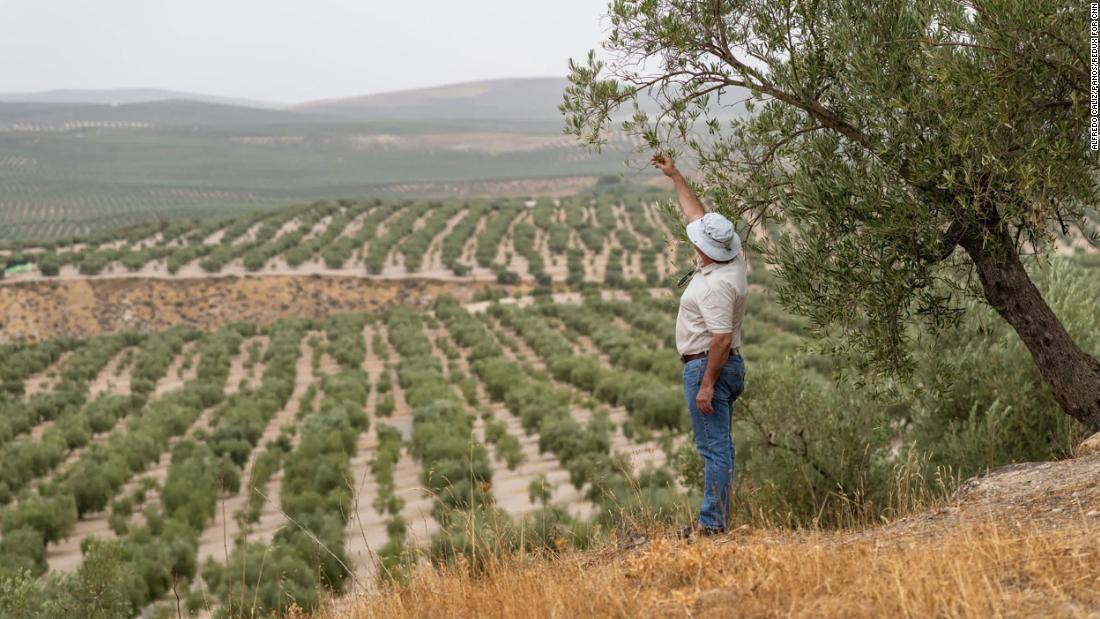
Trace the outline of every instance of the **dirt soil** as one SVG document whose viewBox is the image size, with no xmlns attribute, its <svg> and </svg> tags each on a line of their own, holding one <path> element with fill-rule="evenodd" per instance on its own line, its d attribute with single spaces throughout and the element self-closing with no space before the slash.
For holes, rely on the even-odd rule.
<svg viewBox="0 0 1100 619">
<path fill-rule="evenodd" d="M 441 294 L 449 294 L 465 301 L 492 283 L 446 282 L 423 279 L 411 280 L 371 280 L 355 277 L 257 276 L 253 277 L 216 277 L 196 279 L 96 279 L 22 283 L 4 286 L 0 293 L 0 343 L 17 339 L 40 340 L 63 336 L 85 337 L 120 331 L 158 331 L 182 324 L 208 330 L 233 320 L 267 324 L 286 317 L 322 318 L 338 313 L 373 310 L 396 304 L 426 305 Z"/>
<path fill-rule="evenodd" d="M 939 509 L 916 516 L 895 521 L 877 532 L 906 537 L 933 537 L 964 522 L 987 519 L 995 519 L 1021 526 L 1048 528 L 1077 527 L 1083 522 L 1100 523 L 1100 455 L 1092 455 L 1064 461 L 1014 464 L 998 468 L 984 475 L 968 480 L 957 490 L 952 499 Z"/>
</svg>

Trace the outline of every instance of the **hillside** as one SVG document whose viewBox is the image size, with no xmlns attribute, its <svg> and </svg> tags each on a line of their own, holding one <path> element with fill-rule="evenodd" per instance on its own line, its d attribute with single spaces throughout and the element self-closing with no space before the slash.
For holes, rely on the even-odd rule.
<svg viewBox="0 0 1100 619">
<path fill-rule="evenodd" d="M 558 121 L 560 114 L 557 109 L 568 81 L 563 78 L 522 78 L 473 82 L 410 90 L 383 93 L 343 99 L 309 102 L 293 107 L 298 111 L 344 117 L 360 121 L 399 120 L 447 120 Z"/>
<path fill-rule="evenodd" d="M 670 617 L 1003 617 L 1093 618 L 1100 613 L 1100 451 L 1062 462 L 1012 465 L 972 480 L 940 507 L 887 525 L 854 532 L 800 531 L 742 526 L 732 534 L 688 544 L 657 536 L 622 540 L 598 551 L 503 562 L 489 566 L 487 575 L 466 575 L 460 567 L 441 577 L 426 570 L 414 578 L 410 587 L 338 603 L 318 616 L 322 619 L 381 617 L 529 617 L 533 616 Z"/>
<path fill-rule="evenodd" d="M 18 93 L 0 93 L 0 102 L 23 103 L 85 104 L 116 105 L 162 101 L 179 100 L 258 108 L 275 108 L 281 106 L 273 103 L 228 97 L 224 97 L 188 92 L 151 88 L 133 88 L 131 89 L 62 89 L 38 92 Z"/>
<path fill-rule="evenodd" d="M 114 105 L 108 104 L 22 102 L 0 102 L 0 123 L 9 124 L 8 131 L 29 132 L 36 126 L 41 131 L 78 129 L 83 124 L 88 129 L 95 129 L 93 123 L 124 123 L 153 126 L 162 125 L 214 126 L 223 125 L 258 125 L 309 121 L 304 115 L 286 111 L 256 108 L 228 104 L 180 99 L 176 100 L 157 100 Z"/>
<path fill-rule="evenodd" d="M 882 397 L 842 377 L 849 362 L 812 352 L 812 326 L 777 305 L 769 271 L 750 255 L 751 310 L 743 324 L 751 387 L 737 403 L 738 492 L 734 517 L 753 528 L 687 549 L 660 539 L 660 533 L 689 519 L 702 483 L 682 397 L 682 365 L 674 351 L 675 287 L 684 259 L 654 204 L 637 195 L 607 193 L 556 200 L 321 202 L 232 220 L 132 228 L 69 246 L 27 250 L 40 267 L 49 255 L 74 271 L 56 276 L 16 272 L 0 297 L 5 342 L 0 348 L 0 577 L 14 578 L 0 596 L 0 616 L 50 616 L 50 605 L 108 604 L 115 616 L 242 614 L 256 604 L 259 616 L 289 612 L 293 605 L 345 615 L 523 614 L 523 598 L 581 614 L 686 614 L 682 609 L 727 604 L 733 588 L 747 614 L 799 614 L 774 593 L 812 581 L 785 594 L 810 610 L 843 615 L 850 600 L 820 593 L 853 589 L 862 601 L 851 614 L 893 614 L 903 601 L 924 615 L 932 602 L 900 597 L 871 576 L 916 566 L 915 592 L 978 586 L 934 575 L 933 553 L 955 543 L 967 578 L 993 562 L 1020 566 L 1007 582 L 1043 599 L 1020 607 L 1063 612 L 1049 600 L 1094 604 L 1088 589 L 1061 570 L 1092 567 L 1096 470 L 1019 466 L 963 492 L 960 504 L 940 503 L 962 477 L 1012 462 L 1065 459 L 1081 433 L 1057 408 L 1012 331 L 987 308 L 972 308 L 952 331 L 913 346 L 913 378 Z M 1035 277 L 1069 330 L 1091 351 L 1100 347 L 1093 308 L 1095 259 L 1052 259 Z M 946 612 L 965 602 L 979 616 L 1013 591 L 997 589 L 948 596 Z M 488 571 L 489 578 L 461 578 L 467 567 Z M 527 564 L 525 558 L 561 554 L 556 562 Z M 1075 513 L 1082 525 L 1072 530 L 1058 524 Z M 1019 485 L 1025 495 L 986 491 Z M 447 591 L 443 611 L 429 591 Z M 930 505 L 944 507 L 930 515 L 911 517 Z M 411 577 L 411 589 L 387 589 Z M 105 271 L 135 268 L 127 278 Z"/>
<path fill-rule="evenodd" d="M 289 108 L 304 113 L 319 114 L 367 122 L 400 120 L 405 121 L 483 123 L 513 125 L 520 124 L 560 134 L 562 118 L 558 109 L 568 82 L 566 78 L 542 77 L 487 80 L 373 94 L 356 97 L 308 102 Z M 722 92 L 721 99 L 712 101 L 710 110 L 721 118 L 745 114 L 741 102 L 748 93 L 744 89 L 729 87 Z M 642 109 L 652 114 L 659 109 L 655 101 L 643 95 L 638 99 Z M 618 112 L 617 117 L 626 118 L 633 110 Z"/>
<path fill-rule="evenodd" d="M 261 326 L 296 317 L 322 319 L 335 313 L 369 311 L 401 304 L 424 306 L 442 294 L 452 294 L 468 300 L 477 292 L 488 288 L 488 282 L 459 283 L 419 278 L 376 280 L 346 276 L 313 277 L 309 276 L 273 275 L 264 277 L 156 278 L 110 278 L 86 280 L 65 280 L 45 285 L 31 283 L 6 287 L 0 298 L 0 343 L 23 338 L 38 340 L 61 336 L 81 338 L 128 330 L 159 331 L 178 325 L 207 330 L 227 320 L 243 320 Z"/>
<path fill-rule="evenodd" d="M 515 199 L 428 201 L 385 200 L 324 202 L 250 214 L 227 220 L 193 221 L 140 226 L 54 247 L 28 247 L 25 252 L 0 252 L 12 266 L 1 285 L 39 281 L 124 278 L 191 279 L 232 275 L 369 277 L 386 281 L 413 279 L 456 282 L 559 283 L 604 282 L 612 287 L 637 284 L 654 285 L 671 276 L 684 252 L 669 251 L 670 228 L 653 200 L 663 194 L 631 193 L 627 196 L 589 193 L 571 197 L 533 200 Z M 8 315 L 10 323 L 22 312 L 13 308 Z M 626 191 L 631 187 L 612 183 L 611 187 Z"/>
<path fill-rule="evenodd" d="M 77 242 L 44 246 L 32 244 L 0 252 L 0 285 L 10 292 L 0 303 L 5 319 L 0 326 L 0 341 L 21 337 L 39 338 L 41 334 L 94 335 L 96 322 L 124 328 L 116 305 L 128 298 L 133 318 L 147 325 L 153 308 L 134 301 L 129 291 L 177 296 L 192 294 L 221 298 L 233 287 L 262 286 L 255 278 L 274 278 L 313 285 L 322 276 L 369 288 L 363 277 L 383 287 L 420 282 L 472 290 L 494 285 L 557 286 L 601 285 L 606 288 L 625 289 L 671 285 L 682 274 L 690 257 L 684 250 L 670 245 L 677 231 L 660 207 L 664 194 L 652 187 L 579 178 L 499 183 L 500 191 L 527 191 L 532 195 L 583 190 L 578 195 L 532 199 L 482 199 L 327 201 L 280 209 L 261 210 L 229 219 L 186 220 L 107 231 Z M 1058 238 L 1058 252 L 1095 267 L 1100 252 L 1076 232 Z M 97 320 L 85 325 L 65 313 L 66 298 L 103 298 L 117 301 L 88 307 Z M 272 307 L 262 314 L 269 318 L 289 315 Z M 1100 219 L 1082 223 L 1091 232 Z M 752 268 L 763 267 L 762 261 L 752 260 Z"/>
<path fill-rule="evenodd" d="M 115 105 L 72 103 L 13 102 L 0 104 L 0 242 L 57 240 L 143 222 L 225 217 L 331 197 L 356 199 L 385 196 L 456 197 L 563 195 L 591 185 L 600 176 L 623 173 L 623 160 L 636 143 L 617 135 L 603 154 L 587 152 L 562 131 L 555 97 L 545 98 L 546 90 L 557 88 L 561 80 L 535 81 L 528 88 L 524 82 L 505 82 L 475 93 L 450 89 L 369 97 L 366 102 L 340 102 L 281 111 L 190 100 L 163 100 Z"/>
</svg>

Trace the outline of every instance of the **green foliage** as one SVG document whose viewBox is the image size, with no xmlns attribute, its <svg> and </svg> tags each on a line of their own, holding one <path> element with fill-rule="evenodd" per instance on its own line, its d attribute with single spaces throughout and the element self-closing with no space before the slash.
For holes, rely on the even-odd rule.
<svg viewBox="0 0 1100 619">
<path fill-rule="evenodd" d="M 609 5 L 610 32 L 601 57 L 573 63 L 563 105 L 567 130 L 592 147 L 602 145 L 619 109 L 652 92 L 659 113 L 636 112 L 620 129 L 642 140 L 650 151 L 690 155 L 705 195 L 734 221 L 763 226 L 769 233 L 760 237 L 742 229 L 777 267 L 779 299 L 824 331 L 845 331 L 845 344 L 876 368 L 910 369 L 909 349 L 917 333 L 951 328 L 957 321 L 978 258 L 1008 266 L 1020 251 L 1050 251 L 1055 230 L 1082 221 L 1086 208 L 1097 203 L 1096 161 L 1086 146 L 1086 60 L 1068 42 L 1082 39 L 1087 9 L 1082 3 L 1009 1 L 984 9 L 979 19 L 965 4 L 923 0 L 895 3 L 801 3 L 785 0 L 737 3 L 619 2 Z M 724 102 L 742 98 L 749 101 L 731 117 Z"/>
<path fill-rule="evenodd" d="M 262 612 L 285 612 L 292 603 L 308 610 L 317 607 L 323 591 L 341 592 L 349 575 L 344 532 L 351 509 L 350 461 L 356 450 L 358 436 L 370 426 L 364 409 L 370 389 L 367 375 L 358 367 L 363 360 L 362 335 L 363 316 L 350 316 L 334 320 L 327 324 L 331 349 L 344 368 L 339 373 L 325 376 L 320 385 L 323 397 L 316 411 L 304 408 L 299 445 L 291 451 L 289 440 L 273 442 L 257 460 L 250 483 L 250 505 L 245 519 L 257 519 L 264 499 L 251 489 L 264 485 L 281 463 L 284 473 L 281 490 L 281 508 L 291 522 L 278 531 L 270 545 L 254 544 L 236 550 L 225 565 L 207 564 L 202 577 L 222 602 L 222 611 L 231 614 L 238 603 L 237 573 L 254 574 L 246 583 L 248 600 L 255 599 Z M 291 395 L 302 330 L 300 326 L 285 330 L 275 329 L 262 388 L 280 394 L 271 413 L 285 406 Z M 266 561 L 276 569 L 268 573 L 260 567 Z"/>
<path fill-rule="evenodd" d="M 430 215 L 425 216 L 423 225 L 418 229 L 414 231 L 399 244 L 399 251 L 403 255 L 406 270 L 410 272 L 420 271 L 421 264 L 433 239 L 445 229 L 450 219 L 458 214 L 463 206 L 461 203 L 449 203 L 445 205 L 431 201 L 426 207 L 430 211 Z"/>
<path fill-rule="evenodd" d="M 551 501 L 553 493 L 553 486 L 551 486 L 549 481 L 543 473 L 531 479 L 528 488 L 528 495 L 531 502 L 546 505 Z"/>
<path fill-rule="evenodd" d="M 278 268 L 298 269 L 319 258 L 329 270 L 353 270 L 359 262 L 374 276 L 400 261 L 410 274 L 424 270 L 424 258 L 437 250 L 440 263 L 457 276 L 483 278 L 487 268 L 506 286 L 533 281 L 543 290 L 555 284 L 545 253 L 556 268 L 567 251 L 579 254 L 570 260 L 572 286 L 584 283 L 583 271 L 574 272 L 582 260 L 592 260 L 612 242 L 609 278 L 615 286 L 629 284 L 616 275 L 623 263 L 641 251 L 646 280 L 653 284 L 658 279 L 655 248 L 665 243 L 666 229 L 649 224 L 653 206 L 650 193 L 633 190 L 539 202 L 532 208 L 527 201 L 513 200 L 446 202 L 321 201 L 205 222 L 196 220 L 168 221 L 98 233 L 74 247 L 61 242 L 51 251 L 12 255 L 7 261 L 35 261 L 40 272 L 56 275 L 62 266 L 75 268 L 87 274 L 146 269 L 177 274 L 184 268 L 198 266 L 211 274 L 240 269 L 255 271 Z M 512 267 L 513 252 L 521 258 L 516 267 Z M 531 223 L 521 216 L 530 213 Z M 474 274 L 475 264 L 483 270 Z"/>
<path fill-rule="evenodd" d="M 0 577 L 0 615 L 25 619 L 53 619 L 72 616 L 87 617 L 91 619 L 115 619 L 132 616 L 134 611 L 133 592 L 142 585 L 136 575 L 126 573 L 116 549 L 93 544 L 89 549 L 81 569 L 74 573 L 54 576 L 35 580 L 31 571 L 26 571 L 21 574 L 5 574 Z"/>
<path fill-rule="evenodd" d="M 6 512 L 3 516 L 3 530 L 6 537 L 11 532 L 32 530 L 36 532 L 44 543 L 53 543 L 61 540 L 71 532 L 77 519 L 77 505 L 73 496 L 58 495 L 49 497 L 33 496 L 20 502 L 18 509 Z"/>
<path fill-rule="evenodd" d="M 452 521 L 441 531 L 432 536 L 430 553 L 433 561 L 436 565 L 454 563 L 461 555 L 470 570 L 476 573 L 482 571 L 495 559 L 499 559 L 511 554 L 517 547 L 518 536 L 512 519 L 502 510 L 479 508 L 466 511 L 456 512 Z"/>
<path fill-rule="evenodd" d="M 483 204 L 477 204 L 470 207 L 450 232 L 444 239 L 441 246 L 441 262 L 457 276 L 468 275 L 472 266 L 462 261 L 464 250 L 469 240 L 473 237 L 479 221 L 483 218 L 487 207 Z"/>
<path fill-rule="evenodd" d="M 375 275 L 381 273 L 386 259 L 395 245 L 412 231 L 418 218 L 421 214 L 422 208 L 415 208 L 416 205 L 406 202 L 391 208 L 386 225 L 385 234 L 371 239 L 364 260 L 368 273 Z"/>
<path fill-rule="evenodd" d="M 404 500 L 395 495 L 394 470 L 399 459 L 402 441 L 401 435 L 397 428 L 387 425 L 379 425 L 376 430 L 379 442 L 375 456 L 370 465 L 371 470 L 378 484 L 378 492 L 373 504 L 378 513 L 388 513 L 396 519 L 404 505 Z M 389 537 L 404 539 L 404 528 L 402 523 L 399 534 L 391 531 Z"/>
<path fill-rule="evenodd" d="M 1070 456 L 1083 431 L 1080 425 L 1062 413 L 1034 366 L 1026 362 L 1027 352 L 1011 329 L 987 307 L 972 301 L 966 309 L 968 317 L 951 334 L 919 343 L 914 350 L 914 381 L 901 387 L 901 399 L 908 403 L 904 414 L 912 420 L 913 444 L 928 457 L 932 466 L 939 466 L 965 477 L 1008 462 L 1040 461 Z M 1087 351 L 1100 351 L 1099 326 L 1095 312 L 1081 300 L 1100 298 L 1100 285 L 1093 271 L 1077 267 L 1068 259 L 1059 258 L 1035 272 L 1037 284 L 1067 329 Z"/>
<path fill-rule="evenodd" d="M 533 315 L 496 305 L 491 312 L 505 325 L 516 330 L 527 344 L 546 362 L 548 368 L 555 378 L 591 392 L 598 398 L 612 405 L 623 405 L 631 415 L 631 422 L 642 427 L 675 429 L 683 426 L 682 395 L 678 387 L 668 384 L 647 372 L 606 368 L 595 358 L 573 354 L 573 345 L 562 335 L 543 320 Z M 641 368 L 651 369 L 656 365 L 666 369 L 674 357 L 666 352 L 660 359 L 653 359 L 655 351 L 642 349 L 635 343 L 628 343 L 635 352 L 630 355 Z M 617 330 L 606 325 L 598 330 L 613 339 Z M 557 309 L 549 304 L 543 311 L 553 314 Z M 620 347 L 616 352 L 623 357 L 629 356 Z M 601 341 L 610 348 L 614 345 L 602 337 Z M 571 315 L 566 309 L 561 316 Z"/>
<path fill-rule="evenodd" d="M 326 332 L 328 343 L 328 352 L 340 365 L 346 368 L 360 368 L 366 355 L 366 348 L 362 333 L 366 319 L 365 315 L 355 314 L 357 315 L 340 315 L 329 320 L 326 324 Z"/>
<path fill-rule="evenodd" d="M 248 493 L 248 507 L 245 513 L 245 520 L 250 523 L 257 522 L 262 514 L 263 507 L 266 501 L 266 486 L 273 476 L 282 466 L 286 456 L 290 449 L 289 441 L 276 440 L 268 444 L 265 449 L 254 461 L 247 487 Z"/>
<path fill-rule="evenodd" d="M 0 487 L 7 499 L 0 541 L 0 610 L 14 616 L 49 616 L 52 608 L 124 608 L 123 617 L 194 583 L 199 535 L 210 524 L 222 493 L 248 492 L 242 520 L 255 521 L 262 511 L 264 487 L 282 469 L 281 509 L 293 519 L 266 544 L 238 545 L 226 563 L 210 562 L 201 573 L 221 614 L 239 613 L 242 599 L 262 613 L 284 613 L 293 602 L 309 610 L 347 589 L 351 565 L 345 535 L 355 507 L 352 459 L 370 426 L 366 403 L 375 402 L 374 417 L 393 412 L 392 371 L 413 414 L 408 444 L 397 427 L 376 423 L 377 446 L 368 463 L 378 491 L 367 499 L 386 520 L 387 543 L 377 550 L 384 578 L 402 582 L 426 551 L 438 566 L 458 559 L 477 572 L 497 557 L 517 552 L 551 553 L 588 546 L 608 529 L 631 531 L 689 521 L 702 484 L 702 464 L 689 438 L 671 332 L 676 303 L 637 291 L 628 301 L 604 301 L 590 294 L 579 304 L 494 306 L 481 318 L 444 296 L 428 312 L 400 306 L 377 316 L 349 315 L 322 322 L 287 320 L 262 331 L 269 340 L 258 385 L 224 396 L 232 357 L 243 354 L 242 343 L 259 331 L 240 324 L 203 336 L 187 330 L 75 342 L 6 347 L 24 367 L 4 370 L 14 382 L 53 366 L 65 350 L 83 351 L 55 370 L 63 381 L 46 396 L 0 398 L 5 411 L 34 423 L 52 413 L 53 425 L 34 441 L 23 424 L 0 448 Z M 812 352 L 807 321 L 787 314 L 766 291 L 759 291 L 746 318 L 742 345 L 748 368 L 748 389 L 734 407 L 734 437 L 737 449 L 735 517 L 796 526 L 845 526 L 891 519 L 952 488 L 956 480 L 1008 462 L 1064 457 L 1079 438 L 1079 429 L 1060 413 L 1017 339 L 992 311 L 975 302 L 948 337 L 924 336 L 912 350 L 913 381 L 861 374 L 856 363 Z M 553 502 L 555 487 L 544 477 L 535 477 L 527 490 L 540 509 L 514 520 L 494 505 L 493 467 L 520 465 L 524 451 L 501 414 L 509 414 L 551 454 L 595 509 L 592 519 L 581 521 Z M 1100 324 L 1087 300 L 1100 297 L 1100 285 L 1088 267 L 1061 258 L 1034 270 L 1036 281 L 1071 333 L 1090 350 L 1100 350 Z M 98 376 L 109 360 L 131 347 L 135 372 L 147 364 L 142 384 L 155 385 L 187 341 L 196 340 L 197 379 L 156 398 L 135 380 L 131 396 L 106 394 L 86 402 L 86 375 Z M 268 425 L 291 401 L 304 333 L 324 329 L 315 344 L 340 364 L 304 392 L 300 421 L 254 454 Z M 420 484 L 434 494 L 433 517 L 443 527 L 424 550 L 409 540 L 395 471 L 406 447 L 421 467 Z M 108 508 L 117 540 L 85 542 L 85 567 L 70 575 L 44 575 L 46 546 L 69 535 L 78 517 Z M 638 471 L 611 449 L 616 431 L 607 409 L 619 405 L 628 413 L 620 431 L 636 445 L 651 440 L 665 448 L 670 464 Z M 363 333 L 370 322 L 375 353 L 394 348 L 371 401 Z M 152 478 L 136 479 L 172 447 L 164 488 L 152 495 Z M 189 432 L 203 411 L 209 411 L 209 430 Z M 252 459 L 252 476 L 241 490 L 241 469 Z M 482 392 L 499 405 L 489 412 L 478 397 Z M 483 426 L 485 445 L 476 441 L 476 422 Z M 545 372 L 527 364 L 542 360 Z"/>
<path fill-rule="evenodd" d="M 63 353 L 67 352 L 79 345 L 79 341 L 69 338 L 63 338 L 40 343 L 17 342 L 0 346 L 0 353 L 6 361 L 0 367 L 0 382 L 3 386 L 0 394 L 23 395 L 23 381 L 33 374 L 44 371 L 58 361 Z"/>
<path fill-rule="evenodd" d="M 477 237 L 477 243 L 475 256 L 478 265 L 484 268 L 490 268 L 496 260 L 498 249 L 515 218 L 522 213 L 522 207 L 517 204 L 510 202 L 499 201 L 493 203 L 487 216 L 484 230 Z"/>
<path fill-rule="evenodd" d="M 12 530 L 5 530 L 3 538 L 0 542 L 0 581 L 13 578 L 17 579 L 26 574 L 33 576 L 39 576 L 45 573 L 48 568 L 46 556 L 46 545 L 42 535 L 39 530 L 32 528 L 17 528 Z M 2 600 L 4 594 L 0 594 Z"/>
</svg>

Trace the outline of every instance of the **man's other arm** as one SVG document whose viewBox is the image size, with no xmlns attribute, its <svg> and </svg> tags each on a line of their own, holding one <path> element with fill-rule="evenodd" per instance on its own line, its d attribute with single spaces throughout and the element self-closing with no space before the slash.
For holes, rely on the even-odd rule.
<svg viewBox="0 0 1100 619">
<path fill-rule="evenodd" d="M 697 397 L 697 407 L 702 414 L 708 415 L 713 412 L 713 399 L 714 387 L 728 359 L 732 342 L 732 332 L 713 334 L 707 358 L 707 364 Z"/>
<path fill-rule="evenodd" d="M 654 167 L 658 169 L 672 180 L 674 184 L 679 204 L 686 221 L 685 223 L 690 223 L 703 217 L 706 211 L 698 197 L 690 185 L 677 168 L 671 158 L 656 154 L 651 160 Z"/>
<path fill-rule="evenodd" d="M 718 285 L 710 290 L 700 303 L 700 309 L 708 331 L 712 334 L 707 360 L 707 364 L 697 399 L 697 406 L 701 413 L 710 415 L 713 411 L 712 401 L 714 387 L 729 357 L 733 333 L 732 316 L 738 293 L 732 286 Z"/>
</svg>

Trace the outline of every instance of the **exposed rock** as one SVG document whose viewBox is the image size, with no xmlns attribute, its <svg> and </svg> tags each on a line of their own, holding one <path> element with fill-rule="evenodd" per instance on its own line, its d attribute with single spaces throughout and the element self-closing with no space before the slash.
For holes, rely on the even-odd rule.
<svg viewBox="0 0 1100 619">
<path fill-rule="evenodd" d="M 1100 454 L 1100 432 L 1097 432 L 1086 439 L 1079 445 L 1076 453 L 1077 457 L 1085 457 Z"/>
<path fill-rule="evenodd" d="M 0 331 L 0 342 L 65 336 L 84 337 L 123 330 L 160 330 L 183 324 L 207 330 L 216 328 L 228 320 L 268 324 L 284 317 L 324 318 L 336 312 L 370 311 L 408 300 L 425 304 L 442 295 L 452 295 L 464 302 L 489 284 L 427 280 L 373 280 L 356 277 L 271 276 L 211 277 L 203 278 L 151 279 L 126 278 L 112 279 L 81 279 L 4 284 L 0 300 L 0 316 L 4 316 L 4 330 Z"/>
</svg>

